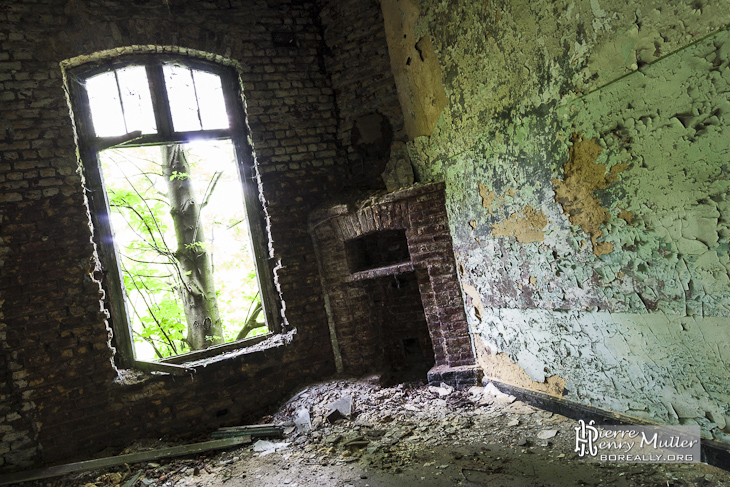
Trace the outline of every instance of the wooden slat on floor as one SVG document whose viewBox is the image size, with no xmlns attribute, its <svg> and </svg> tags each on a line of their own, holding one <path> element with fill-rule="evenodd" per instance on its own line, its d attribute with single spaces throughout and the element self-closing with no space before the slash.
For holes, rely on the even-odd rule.
<svg viewBox="0 0 730 487">
<path fill-rule="evenodd" d="M 251 437 L 246 435 L 172 447 L 85 461 L 4 475 L 0 475 L 0 486 L 65 475 L 84 471 L 100 469 L 126 464 L 130 464 L 167 458 L 191 455 L 208 451 L 228 448 L 250 443 Z"/>
</svg>

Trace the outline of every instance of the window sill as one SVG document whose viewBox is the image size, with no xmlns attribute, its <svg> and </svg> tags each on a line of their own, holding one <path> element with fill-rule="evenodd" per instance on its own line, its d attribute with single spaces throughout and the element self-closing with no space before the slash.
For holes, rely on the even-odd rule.
<svg viewBox="0 0 730 487">
<path fill-rule="evenodd" d="M 162 359 L 158 362 L 168 364 L 183 364 L 207 358 L 242 348 L 254 345 L 264 341 L 274 335 L 271 331 L 269 333 L 247 339 L 243 339 L 238 341 L 212 346 L 204 350 L 195 351 L 182 354 Z"/>
<path fill-rule="evenodd" d="M 204 350 L 192 352 L 164 359 L 158 362 L 152 362 L 135 360 L 133 368 L 147 372 L 167 373 L 173 375 L 188 375 L 196 372 L 198 368 L 203 368 L 212 364 L 230 360 L 237 357 L 290 344 L 297 330 L 293 330 L 287 333 L 272 333 L 226 344 L 217 345 Z"/>
</svg>

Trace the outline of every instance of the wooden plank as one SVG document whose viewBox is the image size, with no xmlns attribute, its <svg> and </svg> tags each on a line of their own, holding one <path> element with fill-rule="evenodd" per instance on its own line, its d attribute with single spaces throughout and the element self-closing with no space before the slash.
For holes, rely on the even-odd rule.
<svg viewBox="0 0 730 487">
<path fill-rule="evenodd" d="M 0 475 L 0 486 L 64 475 L 85 471 L 107 468 L 121 465 L 189 455 L 247 444 L 251 442 L 251 436 L 239 436 L 239 437 L 220 439 L 204 442 L 122 455 L 73 463 L 29 471 L 19 472 L 14 474 Z"/>
<path fill-rule="evenodd" d="M 190 362 L 194 362 L 251 346 L 261 342 L 271 337 L 274 333 L 268 332 L 268 333 L 250 338 L 245 338 L 238 341 L 218 345 L 214 345 L 206 349 L 194 351 L 162 359 L 154 364 L 184 364 Z M 190 366 L 191 370 L 196 366 Z"/>
<path fill-rule="evenodd" d="M 224 438 L 245 435 L 249 435 L 253 437 L 283 437 L 283 431 L 281 427 L 271 424 L 265 424 L 263 425 L 253 425 L 230 427 L 223 427 L 211 433 L 211 438 Z"/>
<path fill-rule="evenodd" d="M 250 430 L 263 429 L 268 429 L 277 428 L 281 429 L 281 426 L 271 423 L 265 423 L 267 424 L 262 424 L 246 425 L 226 427 L 220 427 L 218 430 L 220 431 L 231 430 L 252 429 Z"/>
<path fill-rule="evenodd" d="M 266 431 L 262 430 L 261 432 L 253 432 L 255 433 L 229 431 L 227 432 L 214 432 L 210 434 L 211 438 L 218 439 L 227 438 L 231 438 L 243 436 L 250 436 L 260 438 L 280 438 L 283 436 L 281 432 L 273 431 Z"/>
</svg>

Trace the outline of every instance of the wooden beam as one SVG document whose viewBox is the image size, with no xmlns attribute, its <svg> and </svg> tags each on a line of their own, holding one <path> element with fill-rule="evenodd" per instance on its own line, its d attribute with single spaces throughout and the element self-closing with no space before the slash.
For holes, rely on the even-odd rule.
<svg viewBox="0 0 730 487">
<path fill-rule="evenodd" d="M 231 427 L 223 427 L 211 433 L 211 438 L 224 438 L 240 436 L 262 437 L 277 437 L 279 438 L 283 436 L 283 431 L 281 427 L 273 424 L 264 424 L 262 425 L 251 425 Z"/>
<path fill-rule="evenodd" d="M 251 443 L 251 436 L 239 436 L 232 438 L 218 439 L 210 441 L 135 453 L 79 462 L 4 475 L 0 475 L 0 486 L 70 474 L 84 471 L 93 470 L 160 459 L 191 455 L 208 451 L 222 449 Z"/>
</svg>

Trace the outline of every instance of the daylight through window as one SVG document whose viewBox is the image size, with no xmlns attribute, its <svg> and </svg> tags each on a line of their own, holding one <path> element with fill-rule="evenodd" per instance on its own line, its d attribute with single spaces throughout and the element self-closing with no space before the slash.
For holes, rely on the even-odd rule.
<svg viewBox="0 0 730 487">
<path fill-rule="evenodd" d="M 104 285 L 110 295 L 107 301 L 114 327 L 115 341 L 126 364 L 143 361 L 180 362 L 173 357 L 183 354 L 189 359 L 201 358 L 201 351 L 226 351 L 224 344 L 267 334 L 274 330 L 271 309 L 270 274 L 265 263 L 262 221 L 254 175 L 251 149 L 247 141 L 240 102 L 236 103 L 236 77 L 224 69 L 147 59 L 143 62 L 91 70 L 78 76 L 84 89 L 78 90 L 76 100 L 83 110 L 77 115 L 83 159 L 104 274 Z"/>
</svg>

